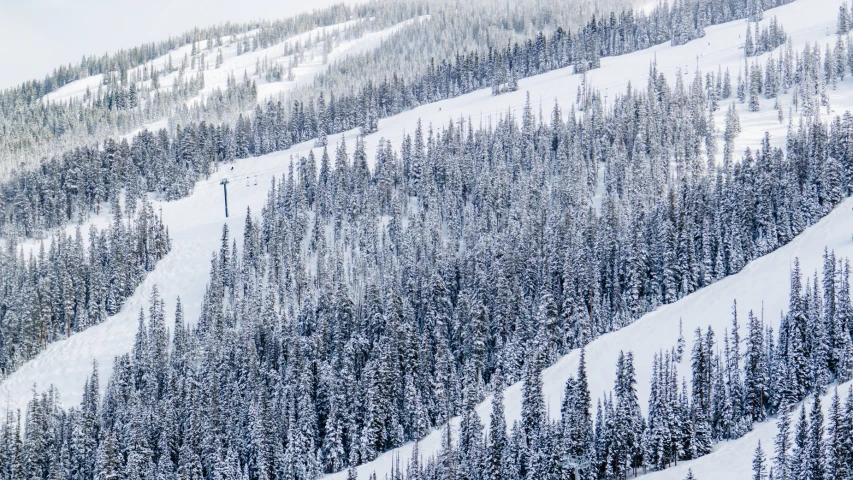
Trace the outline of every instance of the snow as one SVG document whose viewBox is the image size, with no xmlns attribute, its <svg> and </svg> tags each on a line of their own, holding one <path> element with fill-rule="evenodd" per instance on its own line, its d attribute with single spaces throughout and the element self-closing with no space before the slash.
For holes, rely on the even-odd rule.
<svg viewBox="0 0 853 480">
<path fill-rule="evenodd" d="M 73 98 L 74 99 L 84 96 L 88 88 L 93 94 L 97 92 L 98 88 L 103 82 L 103 74 L 92 75 L 69 83 L 45 95 L 42 100 L 53 103 L 61 101 L 66 101 Z"/>
<path fill-rule="evenodd" d="M 154 284 L 164 294 L 169 312 L 173 311 L 176 297 L 180 295 L 188 322 L 198 319 L 212 252 L 217 249 L 223 222 L 228 224 L 231 235 L 240 241 L 246 208 L 258 215 L 272 178 L 286 173 L 291 157 L 304 156 L 314 147 L 312 140 L 284 151 L 227 165 L 197 185 L 191 196 L 174 202 L 154 202 L 155 209 L 161 208 L 173 240 L 173 249 L 128 299 L 120 312 L 103 323 L 54 344 L 0 383 L 0 403 L 11 409 L 24 409 L 34 390 L 56 384 L 66 407 L 80 403 L 84 380 L 91 372 L 92 360 L 98 360 L 102 380 L 110 374 L 114 357 L 128 352 L 133 344 L 139 308 L 146 308 Z M 839 256 L 853 257 L 853 199 L 849 199 L 786 246 L 747 265 L 741 272 L 648 314 L 624 329 L 602 336 L 587 346 L 588 373 L 593 399 L 612 388 L 618 351 L 633 350 L 638 377 L 638 394 L 645 411 L 648 394 L 648 382 L 654 352 L 674 346 L 678 333 L 678 321 L 682 319 L 685 337 L 690 343 L 694 328 L 712 326 L 718 334 L 731 323 L 731 303 L 737 298 L 739 316 L 745 319 L 748 311 L 765 312 L 765 321 L 777 330 L 780 312 L 786 309 L 790 266 L 796 256 L 800 258 L 803 272 L 813 272 L 821 266 L 823 249 L 827 246 Z M 413 131 L 417 121 L 438 126 L 463 118 L 484 126 L 510 111 L 520 113 L 528 91 L 535 109 L 542 109 L 546 118 L 556 100 L 567 113 L 582 79 L 568 68 L 521 80 L 519 91 L 493 97 L 488 89 L 420 107 L 379 121 L 378 132 L 364 138 L 369 153 L 374 151 L 380 139 L 390 140 L 397 150 L 405 133 Z M 629 81 L 636 88 L 645 88 L 652 60 L 670 81 L 680 71 L 688 83 L 696 67 L 704 71 L 730 68 L 733 83 L 743 62 L 739 36 L 747 29 L 744 21 L 706 28 L 706 37 L 675 48 L 666 44 L 623 56 L 602 59 L 600 68 L 587 73 L 587 82 L 611 96 L 624 91 Z M 769 447 L 775 424 L 762 424 L 741 440 L 719 444 L 711 455 L 650 476 L 683 479 L 688 465 L 701 480 L 734 475 L 745 479 L 757 439 Z M 825 32 L 834 30 L 838 0 L 799 0 L 765 13 L 765 23 L 775 15 L 791 37 L 795 49 L 801 50 L 806 42 L 835 43 Z M 776 146 L 783 143 L 787 122 L 779 123 L 771 100 L 762 99 L 760 112 L 748 112 L 745 105 L 737 104 L 743 133 L 737 138 L 735 152 L 757 145 L 767 130 Z M 552 417 L 558 415 L 565 380 L 576 372 L 579 352 L 574 351 L 543 372 L 545 401 Z M 395 455 L 405 462 L 411 457 L 411 443 L 358 468 L 360 479 L 375 471 L 380 479 L 389 472 Z M 372 48 L 390 33 L 387 29 L 338 46 L 329 59 Z M 836 113 L 853 107 L 853 80 L 849 76 L 829 95 Z M 505 395 L 507 420 L 510 425 L 520 417 L 521 388 L 519 383 L 508 388 Z M 244 60 L 253 66 L 260 51 L 236 57 L 226 55 L 225 68 L 242 72 Z M 421 440 L 419 448 L 424 458 L 435 454 L 440 446 L 440 433 L 434 432 Z M 228 177 L 230 219 L 224 219 L 222 186 L 218 182 Z M 351 150 L 357 131 L 328 136 L 330 147 L 346 138 Z M 476 408 L 483 422 L 489 424 L 490 398 Z M 718 131 L 722 132 L 727 101 L 723 101 L 715 119 Z M 206 72 L 206 88 L 213 88 L 221 79 L 211 69 Z M 56 92 L 58 98 L 80 90 L 81 86 L 69 84 Z M 344 479 L 345 471 L 326 477 L 330 480 Z M 786 117 L 790 95 L 781 97 Z M 689 372 L 686 359 L 679 368 L 683 376 Z M 276 93 L 272 87 L 263 87 L 264 94 Z M 283 44 L 271 48 L 283 53 Z M 458 418 L 451 424 L 458 429 Z"/>
<path fill-rule="evenodd" d="M 138 128 L 119 137 L 120 139 L 124 139 L 130 142 L 133 137 L 145 130 L 152 132 L 156 132 L 162 129 L 169 129 L 169 118 L 161 118 L 161 119 L 151 122 L 144 124 Z"/>
<path fill-rule="evenodd" d="M 659 1 L 651 1 L 643 3 L 639 6 L 638 11 L 643 13 L 645 14 L 649 14 L 659 5 Z"/>
<path fill-rule="evenodd" d="M 700 479 L 717 479 L 752 478 L 751 464 L 755 449 L 760 441 L 768 461 L 773 457 L 774 441 L 777 432 L 776 419 L 767 422 L 756 424 L 754 430 L 737 440 L 722 442 L 716 445 L 713 452 L 697 459 L 679 463 L 678 465 L 662 471 L 650 473 L 643 478 L 650 480 L 682 480 L 686 477 L 688 469 L 692 469 L 695 476 Z M 827 419 L 834 391 L 837 388 L 842 405 L 853 382 L 848 382 L 828 390 L 821 398 L 822 411 Z M 796 424 L 802 404 L 791 413 L 791 429 Z M 804 402 L 807 407 L 807 412 L 811 411 L 813 399 L 811 396 Z M 793 443 L 793 432 L 791 432 L 791 440 Z"/>
<path fill-rule="evenodd" d="M 298 85 L 311 83 L 316 75 L 326 70 L 328 66 L 349 56 L 357 55 L 374 49 L 380 46 L 383 40 L 416 21 L 423 21 L 428 20 L 430 16 L 426 15 L 418 18 L 404 21 L 385 29 L 363 35 L 359 38 L 342 42 L 330 52 L 325 62 L 323 62 L 323 42 L 319 42 L 312 50 L 310 60 L 300 63 L 298 67 L 293 69 L 294 81 L 289 81 L 262 83 L 258 85 L 258 97 L 259 103 L 263 103 L 266 99 L 275 98 L 279 95 L 287 92 Z M 277 61 L 286 67 L 288 57 L 283 57 Z"/>
<path fill-rule="evenodd" d="M 258 59 L 262 62 L 266 58 L 270 65 L 279 63 L 286 69 L 289 61 L 293 55 L 284 56 L 284 48 L 292 48 L 299 44 L 304 48 L 307 42 L 314 41 L 313 47 L 305 53 L 309 57 L 305 67 L 301 66 L 294 69 L 294 81 L 266 83 L 262 78 L 258 77 L 258 99 L 261 104 L 274 93 L 285 92 L 297 84 L 310 82 L 315 74 L 323 70 L 325 65 L 322 61 L 323 43 L 316 40 L 323 35 L 339 34 L 355 26 L 364 20 L 352 20 L 324 27 L 319 27 L 286 39 L 279 43 L 266 48 L 244 53 L 238 56 L 236 42 L 222 49 L 224 60 L 220 68 L 205 70 L 205 87 L 201 92 L 202 97 L 218 89 L 226 90 L 227 78 L 233 74 L 238 80 L 242 79 L 244 70 L 253 75 Z M 206 62 L 215 65 L 216 49 L 207 53 Z M 196 72 L 192 69 L 189 73 Z"/>
<path fill-rule="evenodd" d="M 409 19 L 384 29 L 368 31 L 355 38 L 340 41 L 324 59 L 323 54 L 325 41 L 321 40 L 327 36 L 341 36 L 366 23 L 373 23 L 374 19 L 356 19 L 317 28 L 289 37 L 274 45 L 237 55 L 237 41 L 251 37 L 258 31 L 254 30 L 239 35 L 223 37 L 223 46 L 205 49 L 205 42 L 199 42 L 199 47 L 205 56 L 204 87 L 199 93 L 186 102 L 188 106 L 201 101 L 218 89 L 226 90 L 228 78 L 232 75 L 239 81 L 245 72 L 258 84 L 258 102 L 263 105 L 269 97 L 277 98 L 279 94 L 286 93 L 297 86 L 311 83 L 316 75 L 326 70 L 330 65 L 347 57 L 367 52 L 378 47 L 381 42 L 405 27 L 429 19 L 429 14 L 420 17 Z M 167 66 L 171 56 L 174 71 L 160 77 L 160 91 L 169 91 L 179 75 L 179 68 L 184 57 L 191 58 L 192 44 L 187 44 L 145 64 L 129 70 L 129 78 L 141 78 L 144 68 L 162 70 Z M 294 55 L 284 55 L 285 48 L 294 48 L 298 43 L 303 49 L 303 60 L 294 68 L 292 81 L 267 82 L 263 75 L 258 75 L 255 71 L 257 62 L 266 60 L 270 66 L 281 65 L 286 71 Z M 81 98 L 89 87 L 94 94 L 103 81 L 104 75 L 99 74 L 74 81 L 44 96 L 43 101 L 57 102 Z M 184 73 L 186 79 L 198 74 L 200 66 L 197 62 L 195 68 L 187 68 Z M 223 55 L 223 64 L 215 69 L 216 59 L 220 47 Z M 151 85 L 150 80 L 144 82 L 138 81 L 136 86 Z M 195 58 L 200 63 L 201 54 Z"/>
<path fill-rule="evenodd" d="M 751 310 L 758 316 L 764 310 L 765 322 L 778 331 L 780 312 L 787 310 L 791 264 L 798 257 L 804 274 L 821 269 L 824 246 L 834 251 L 838 257 L 853 257 L 853 243 L 850 236 L 853 231 L 853 199 L 848 199 L 822 220 L 808 229 L 786 246 L 750 263 L 740 272 L 692 294 L 675 303 L 661 307 L 621 330 L 601 336 L 586 347 L 587 368 L 589 387 L 594 400 L 612 389 L 615 378 L 615 363 L 620 351 L 633 351 L 638 380 L 637 391 L 644 414 L 647 410 L 653 355 L 663 349 L 670 349 L 677 344 L 679 319 L 689 348 L 696 328 L 706 329 L 710 325 L 719 336 L 725 328 L 731 328 L 731 309 L 733 300 L 737 300 L 739 319 L 744 339 L 746 314 Z M 753 451 L 758 440 L 768 449 L 775 434 L 775 421 L 757 424 L 754 431 L 739 440 L 718 444 L 713 453 L 694 461 L 679 463 L 678 467 L 650 474 L 649 479 L 683 479 L 689 466 L 699 479 L 730 478 L 748 478 Z M 552 418 L 558 418 L 565 383 L 570 376 L 576 375 L 580 352 L 574 351 L 543 372 L 544 400 Z M 395 454 L 405 463 L 410 459 L 413 444 L 407 444 L 359 468 L 359 478 L 366 479 L 373 470 L 379 479 L 390 473 Z M 520 420 L 522 390 L 518 383 L 505 390 L 505 411 L 508 425 Z M 419 441 L 419 450 L 425 459 L 437 453 L 441 446 L 441 431 L 435 431 Z M 477 413 L 488 429 L 491 410 L 491 397 L 477 407 Z M 677 371 L 689 381 L 689 355 L 685 355 Z M 327 480 L 346 479 L 346 471 L 327 476 Z M 459 424 L 458 417 L 450 423 L 455 434 Z"/>
</svg>

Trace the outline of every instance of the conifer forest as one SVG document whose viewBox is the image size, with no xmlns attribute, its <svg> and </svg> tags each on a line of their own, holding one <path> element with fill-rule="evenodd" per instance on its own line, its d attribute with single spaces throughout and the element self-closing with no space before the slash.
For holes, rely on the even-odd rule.
<svg viewBox="0 0 853 480">
<path fill-rule="evenodd" d="M 608 480 L 853 479 L 853 306 L 850 261 L 853 239 L 853 5 L 834 0 L 532 1 L 374 0 L 339 4 L 288 17 L 200 26 L 168 39 L 89 56 L 0 91 L 0 400 L 0 480 Z"/>
</svg>

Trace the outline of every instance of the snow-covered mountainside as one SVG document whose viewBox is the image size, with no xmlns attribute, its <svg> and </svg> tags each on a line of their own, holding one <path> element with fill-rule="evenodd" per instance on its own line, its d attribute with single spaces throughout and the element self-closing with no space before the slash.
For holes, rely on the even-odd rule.
<svg viewBox="0 0 853 480">
<path fill-rule="evenodd" d="M 223 222 L 240 242 L 247 209 L 257 215 L 267 203 L 270 183 L 286 174 L 293 161 L 312 152 L 319 159 L 324 149 L 311 140 L 283 151 L 220 165 L 211 176 L 196 183 L 191 195 L 175 201 L 151 200 L 170 231 L 171 249 L 124 304 L 120 312 L 101 323 L 55 343 L 3 380 L 0 386 L 1 411 L 24 410 L 36 391 L 55 385 L 65 408 L 79 404 L 84 397 L 86 380 L 96 360 L 102 379 L 110 378 L 116 357 L 130 352 L 136 339 L 140 308 L 147 311 L 154 288 L 166 293 L 166 312 L 172 312 L 179 296 L 189 324 L 199 319 L 211 270 L 211 253 L 219 250 Z M 646 414 L 654 355 L 677 344 L 680 321 L 688 339 L 696 328 L 712 327 L 719 334 L 731 324 L 732 301 L 737 301 L 738 314 L 745 318 L 748 311 L 763 312 L 765 323 L 778 331 L 781 313 L 787 311 L 791 267 L 796 257 L 806 275 L 822 269 L 824 249 L 834 250 L 837 257 L 853 257 L 853 199 L 848 199 L 786 245 L 748 264 L 740 271 L 647 314 L 616 331 L 599 336 L 585 347 L 590 392 L 594 400 L 613 387 L 616 359 L 620 351 L 632 351 L 637 372 L 637 395 Z M 629 87 L 644 88 L 652 63 L 671 82 L 677 74 L 688 85 L 695 74 L 728 70 L 735 77 L 744 65 L 742 45 L 747 22 L 737 21 L 707 28 L 705 36 L 678 47 L 667 44 L 621 56 L 601 59 L 601 66 L 579 76 L 570 67 L 519 80 L 517 91 L 494 96 L 488 88 L 423 106 L 378 121 L 378 130 L 364 137 L 368 166 L 375 168 L 375 152 L 389 143 L 395 151 L 403 148 L 404 140 L 419 124 L 438 128 L 463 119 L 475 126 L 490 126 L 511 111 L 519 120 L 527 97 L 546 117 L 557 102 L 565 116 L 576 103 L 581 85 L 599 90 L 606 104 Z M 698 479 L 745 478 L 752 469 L 752 453 L 758 440 L 769 448 L 776 433 L 775 421 L 758 424 L 742 438 L 718 444 L 712 453 L 648 475 L 652 478 L 682 479 L 690 467 Z M 733 104 L 739 113 L 741 132 L 733 141 L 737 158 L 747 146 L 755 150 L 769 131 L 772 146 L 784 146 L 793 97 L 790 93 L 778 95 L 785 121 L 780 121 L 772 100 L 761 98 L 759 111 L 751 111 L 733 95 L 714 114 L 718 141 L 722 144 L 727 109 Z M 764 13 L 763 27 L 775 18 L 785 28 L 795 52 L 809 44 L 834 44 L 838 2 L 821 0 L 800 0 Z M 336 57 L 373 48 L 387 36 L 411 22 L 430 22 L 430 16 L 425 15 L 324 50 L 322 43 L 315 43 L 289 81 L 274 81 L 259 85 L 258 100 L 310 80 Z M 236 57 L 236 44 L 224 53 L 220 67 L 200 72 L 206 83 L 201 95 L 227 83 L 229 76 L 262 62 L 287 64 L 285 43 Z M 574 350 L 543 371 L 544 402 L 552 418 L 558 418 L 566 380 L 577 371 L 580 351 Z M 374 472 L 380 479 L 392 473 L 396 460 L 409 461 L 414 444 L 408 443 L 358 467 L 358 478 L 366 480 Z M 853 80 L 849 76 L 827 91 L 831 117 L 853 108 Z M 42 101 L 53 102 L 82 96 L 101 81 L 94 77 L 73 82 L 47 95 Z M 507 424 L 521 420 L 522 386 L 520 381 L 504 390 Z M 425 458 L 438 455 L 442 447 L 442 431 L 437 428 L 418 442 L 419 453 Z M 287 40 L 286 45 L 309 42 L 312 37 L 354 26 L 347 22 Z M 328 136 L 329 147 L 345 141 L 351 150 L 358 130 Z M 487 431 L 491 409 L 490 397 L 475 408 Z M 690 371 L 690 358 L 686 355 L 677 367 L 681 376 Z M 229 218 L 224 217 L 223 180 L 227 180 Z M 99 227 L 110 222 L 106 215 L 88 220 Z M 28 240 L 23 249 L 37 252 L 38 243 Z M 168 89 L 174 78 L 160 78 L 161 88 Z M 349 473 L 344 470 L 325 478 L 344 479 Z M 456 417 L 450 424 L 457 431 L 461 420 Z M 718 165 L 724 161 L 721 148 L 716 155 Z M 772 53 L 749 59 L 765 61 Z M 70 235 L 76 226 L 67 226 Z"/>
<path fill-rule="evenodd" d="M 294 101 L 314 97 L 320 92 L 340 96 L 392 77 L 408 82 L 424 74 L 432 58 L 436 66 L 452 60 L 457 53 L 526 39 L 541 31 L 549 32 L 559 26 L 575 28 L 588 21 L 595 8 L 619 12 L 631 6 L 632 0 L 600 0 L 594 7 L 587 2 L 515 2 L 497 10 L 479 2 L 462 4 L 446 1 L 411 0 L 407 2 L 375 0 L 358 6 L 344 3 L 288 19 L 224 24 L 208 28 L 196 29 L 166 40 L 100 56 L 87 56 L 78 64 L 62 66 L 42 79 L 0 93 L 4 108 L 0 115 L 5 135 L 0 138 L 0 176 L 6 177 L 14 169 L 34 166 L 47 157 L 133 131 L 142 126 L 157 127 L 197 121 L 234 123 L 240 114 L 247 115 L 255 103 L 280 102 L 289 110 Z M 532 8 L 538 13 L 529 17 Z"/>
<path fill-rule="evenodd" d="M 765 321 L 777 331 L 781 312 L 787 311 L 790 273 L 794 260 L 798 258 L 803 272 L 819 271 L 822 267 L 824 248 L 832 250 L 840 257 L 853 257 L 853 244 L 850 240 L 853 222 L 853 199 L 849 199 L 817 224 L 811 227 L 789 244 L 749 264 L 740 272 L 688 296 L 675 303 L 661 307 L 621 330 L 601 336 L 585 347 L 589 388 L 594 400 L 611 391 L 615 377 L 615 363 L 620 351 L 632 351 L 638 379 L 646 379 L 651 377 L 654 354 L 676 347 L 681 320 L 686 338 L 691 339 L 694 329 L 710 327 L 720 334 L 731 325 L 732 303 L 737 300 L 738 315 L 743 319 L 750 310 L 759 316 L 763 312 Z M 775 420 L 757 425 L 754 431 L 737 440 L 719 443 L 711 454 L 656 472 L 650 472 L 647 478 L 684 479 L 689 467 L 699 479 L 747 478 L 751 474 L 753 453 L 758 440 L 771 452 L 776 432 Z M 566 381 L 577 373 L 580 351 L 573 351 L 542 372 L 545 404 L 552 417 L 558 418 Z M 414 444 L 387 452 L 374 461 L 358 467 L 359 478 L 367 479 L 374 471 L 379 479 L 391 474 L 397 458 L 404 462 L 411 458 Z M 505 412 L 508 425 L 521 420 L 522 386 L 520 382 L 505 390 Z M 418 450 L 425 459 L 437 454 L 442 446 L 442 431 L 436 431 L 419 441 Z M 642 409 L 647 412 L 650 384 L 641 380 L 637 385 L 637 393 Z M 488 430 L 492 406 L 490 397 L 475 409 Z M 679 375 L 689 378 L 691 356 L 685 354 L 678 367 Z M 331 479 L 347 479 L 346 471 L 325 477 Z M 458 434 L 459 417 L 451 422 L 454 434 Z M 822 404 L 829 405 L 830 392 Z M 846 392 L 846 384 L 838 389 Z"/>
<path fill-rule="evenodd" d="M 291 157 L 305 156 L 311 149 L 318 157 L 322 151 L 311 140 L 285 151 L 239 161 L 199 183 L 190 197 L 173 202 L 155 202 L 155 208 L 161 208 L 173 239 L 173 251 L 148 278 L 119 315 L 88 331 L 53 345 L 40 357 L 6 380 L 0 388 L 0 396 L 9 397 L 11 408 L 22 408 L 31 396 L 32 385 L 58 385 L 68 405 L 78 402 L 83 381 L 90 372 L 91 360 L 96 359 L 107 370 L 114 356 L 129 350 L 136 328 L 136 318 L 140 306 L 145 306 L 153 285 L 181 297 L 189 320 L 196 319 L 209 269 L 210 253 L 217 248 L 222 222 L 227 223 L 232 231 L 240 232 L 246 207 L 259 212 L 272 179 L 286 173 Z M 565 112 L 573 102 L 582 79 L 567 68 L 520 80 L 518 91 L 495 97 L 486 89 L 456 98 L 426 105 L 379 121 L 378 132 L 365 136 L 366 150 L 373 153 L 382 138 L 398 149 L 403 136 L 414 131 L 418 119 L 424 124 L 442 125 L 460 118 L 470 118 L 476 123 L 487 124 L 508 111 L 520 112 L 528 92 L 535 106 L 548 113 L 557 100 Z M 670 78 L 679 71 L 686 77 L 693 75 L 698 60 L 699 71 L 716 71 L 718 66 L 736 73 L 742 62 L 740 37 L 745 28 L 744 21 L 707 28 L 706 37 L 682 46 L 659 45 L 650 49 L 618 57 L 602 59 L 602 67 L 587 72 L 587 82 L 604 92 L 621 92 L 629 84 L 640 86 L 645 84 L 651 62 L 656 61 L 659 70 Z M 808 43 L 830 41 L 825 32 L 834 28 L 837 6 L 818 0 L 799 0 L 765 13 L 765 23 L 774 16 L 784 25 L 796 48 Z M 780 123 L 769 99 L 764 101 L 759 112 L 748 112 L 745 105 L 737 104 L 743 132 L 736 139 L 735 151 L 758 146 L 765 132 L 770 132 L 772 142 L 783 143 L 787 122 Z M 838 90 L 829 92 L 833 110 L 838 113 L 853 107 L 853 83 L 841 81 Z M 220 180 L 229 178 L 229 209 L 233 216 L 225 220 Z M 359 134 L 356 130 L 329 137 L 329 145 L 335 145 L 344 138 L 352 140 Z M 724 124 L 725 107 L 715 113 L 717 125 Z M 785 111 L 790 104 L 790 95 L 780 95 Z M 92 345 L 99 345 L 97 351 L 89 351 Z"/>
<path fill-rule="evenodd" d="M 429 16 L 425 15 L 415 19 L 411 19 L 390 27 L 360 34 L 353 32 L 358 26 L 363 30 L 368 19 L 354 20 L 316 28 L 285 39 L 278 43 L 246 52 L 238 51 L 244 41 L 250 41 L 257 32 L 252 31 L 239 35 L 222 37 L 223 47 L 206 50 L 207 55 L 204 62 L 184 70 L 183 76 L 201 75 L 204 79 L 204 86 L 197 97 L 190 99 L 187 103 L 203 101 L 205 97 L 218 90 L 226 91 L 229 77 L 242 78 L 245 72 L 258 79 L 258 103 L 279 99 L 278 94 L 283 93 L 297 85 L 310 83 L 315 75 L 346 56 L 358 54 L 373 49 L 387 37 L 416 21 L 427 21 Z M 42 97 L 42 102 L 60 102 L 83 98 L 87 91 L 93 92 L 103 85 L 103 74 L 98 74 L 68 83 Z M 145 69 L 165 70 L 171 58 L 176 64 L 193 53 L 194 45 L 186 45 L 127 72 L 140 79 L 145 76 Z M 150 89 L 150 93 L 165 92 L 171 89 L 182 73 L 176 70 L 158 79 L 159 87 Z M 264 78 L 263 71 L 283 69 L 286 78 Z M 137 82 L 139 90 L 151 86 L 151 80 Z M 341 40 L 345 34 L 352 35 L 351 39 Z M 146 125 L 150 130 L 156 126 Z M 263 70 L 255 69 L 260 65 Z"/>
<path fill-rule="evenodd" d="M 853 253 L 850 226 L 853 222 L 852 202 L 848 201 L 788 245 L 751 263 L 741 272 L 703 289 L 673 304 L 662 307 L 617 332 L 604 335 L 587 346 L 589 385 L 594 399 L 611 390 L 615 375 L 615 361 L 620 351 L 634 351 L 638 378 L 650 378 L 653 354 L 672 348 L 677 343 L 679 322 L 683 322 L 683 331 L 689 336 L 697 328 L 711 327 L 718 333 L 730 326 L 732 302 L 738 301 L 738 314 L 745 318 L 747 312 L 764 313 L 766 322 L 778 331 L 780 314 L 787 310 L 789 275 L 794 259 L 799 258 L 804 272 L 818 271 L 822 268 L 824 248 L 834 250 L 839 257 L 850 257 Z M 670 78 L 679 73 L 689 78 L 697 71 L 715 70 L 718 65 L 735 73 L 742 66 L 744 21 L 707 28 L 706 37 L 678 47 L 665 45 L 619 57 L 602 59 L 602 67 L 587 73 L 587 81 L 603 91 L 622 92 L 628 83 L 643 88 L 652 61 Z M 662 471 L 650 473 L 649 478 L 684 479 L 689 467 L 699 479 L 745 478 L 751 474 L 753 453 L 758 440 L 771 453 L 776 430 L 775 420 L 757 425 L 754 431 L 737 440 L 719 444 L 713 453 Z M 765 20 L 776 16 L 785 27 L 795 45 L 834 42 L 836 3 L 804 0 L 766 12 Z M 558 71 L 522 81 L 520 88 L 542 103 L 542 110 L 548 112 L 554 97 L 562 106 L 573 101 L 580 79 L 568 72 Z M 784 142 L 787 122 L 778 122 L 776 111 L 768 105 L 760 111 L 747 113 L 744 105 L 738 105 L 743 133 L 738 137 L 736 151 L 757 146 L 766 132 L 770 132 L 772 141 L 778 144 Z M 579 352 L 572 352 L 543 372 L 545 403 L 553 418 L 558 418 L 566 381 L 578 368 Z M 413 444 L 408 444 L 358 468 L 359 478 L 367 479 L 374 471 L 379 479 L 391 474 L 398 458 L 405 462 L 411 459 Z M 507 389 L 505 395 L 507 425 L 521 420 L 521 386 L 519 382 Z M 830 92 L 833 116 L 853 107 L 853 85 L 841 83 L 837 91 Z M 442 447 L 442 431 L 435 431 L 419 442 L 419 452 L 425 458 L 436 455 Z M 508 108 L 519 107 L 521 99 L 519 94 L 514 104 L 474 109 L 473 115 L 497 115 Z M 476 408 L 488 431 L 491 405 L 489 398 Z M 646 410 L 649 384 L 641 381 L 638 385 L 640 404 Z M 690 357 L 685 357 L 679 366 L 680 376 L 690 371 Z M 785 113 L 791 101 L 790 95 L 780 95 Z M 723 125 L 725 107 L 717 111 L 717 125 Z M 344 471 L 326 478 L 345 479 L 348 473 Z M 828 406 L 831 394 L 826 394 L 823 405 Z M 461 419 L 457 418 L 452 423 L 456 429 Z M 552 80 L 552 76 L 562 78 L 559 83 Z"/>
</svg>

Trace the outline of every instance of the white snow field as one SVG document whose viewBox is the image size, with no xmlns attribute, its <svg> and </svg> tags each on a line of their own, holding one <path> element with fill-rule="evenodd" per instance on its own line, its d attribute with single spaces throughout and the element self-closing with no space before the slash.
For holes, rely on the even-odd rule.
<svg viewBox="0 0 853 480">
<path fill-rule="evenodd" d="M 0 409 L 24 409 L 33 392 L 56 384 L 66 407 L 80 403 L 85 378 L 91 373 L 93 359 L 99 362 L 103 390 L 115 356 L 128 352 L 133 344 L 139 308 L 146 308 L 154 284 L 165 296 L 170 319 L 178 295 L 183 301 L 187 321 L 196 321 L 209 272 L 211 253 L 218 248 L 223 221 L 228 224 L 232 235 L 240 241 L 246 209 L 259 214 L 272 177 L 284 174 L 292 156 L 307 155 L 314 142 L 306 142 L 283 152 L 237 161 L 197 184 L 192 196 L 173 202 L 155 202 L 155 208 L 161 208 L 173 240 L 173 251 L 159 263 L 118 314 L 101 324 L 52 345 L 3 381 L 0 392 Z M 648 314 L 620 331 L 601 336 L 587 347 L 590 388 L 594 398 L 611 389 L 619 350 L 634 351 L 641 405 L 645 408 L 653 353 L 674 346 L 681 318 L 689 347 L 694 328 L 712 326 L 719 334 L 731 323 L 731 304 L 736 298 L 743 320 L 749 310 L 764 311 L 766 322 L 778 328 L 780 311 L 786 308 L 790 266 L 795 257 L 799 257 L 805 275 L 819 268 L 825 245 L 841 256 L 853 256 L 853 199 L 848 200 L 788 245 L 746 266 L 741 272 Z M 418 108 L 380 121 L 378 132 L 366 137 L 367 152 L 373 152 L 382 137 L 398 148 L 405 132 L 413 132 L 418 119 L 438 127 L 461 117 L 483 125 L 510 111 L 519 113 L 528 91 L 535 108 L 542 108 L 546 119 L 556 99 L 565 113 L 574 101 L 580 80 L 569 68 L 521 80 L 519 91 L 494 98 L 487 89 Z M 729 68 L 734 82 L 743 61 L 740 43 L 747 23 L 739 21 L 706 29 L 706 37 L 676 48 L 666 44 L 623 56 L 602 59 L 602 67 L 586 74 L 589 83 L 611 97 L 624 91 L 629 81 L 636 88 L 645 88 L 651 63 L 656 59 L 659 70 L 671 80 L 680 69 L 689 82 L 697 65 L 702 72 Z M 738 441 L 719 444 L 713 454 L 651 476 L 683 479 L 688 465 L 701 480 L 734 476 L 746 478 L 757 439 L 768 443 L 775 431 L 774 423 L 756 425 L 756 430 Z M 808 42 L 833 43 L 837 9 L 841 0 L 798 0 L 792 4 L 765 12 L 765 23 L 776 15 L 799 51 Z M 757 146 L 765 131 L 770 131 L 775 145 L 783 142 L 788 118 L 780 125 L 772 100 L 762 99 L 760 112 L 748 112 L 745 105 L 737 105 L 743 132 L 737 140 L 736 151 Z M 550 415 L 557 417 L 565 380 L 576 372 L 579 353 L 573 351 L 544 372 L 545 398 Z M 397 454 L 403 463 L 411 457 L 411 443 L 358 468 L 362 480 L 375 471 L 380 480 L 388 473 Z M 853 107 L 853 80 L 849 75 L 829 97 L 837 114 Z M 506 412 L 509 425 L 520 416 L 520 385 L 515 384 L 506 391 Z M 441 434 L 434 432 L 419 442 L 423 457 L 437 453 Z M 331 149 L 345 136 L 351 153 L 357 131 L 328 137 Z M 228 178 L 229 219 L 224 219 L 222 178 Z M 722 132 L 728 100 L 722 103 L 715 120 L 718 130 Z M 490 398 L 477 408 L 482 421 L 489 423 Z M 787 117 L 790 95 L 780 97 Z M 687 360 L 680 367 L 681 375 L 688 376 Z M 326 477 L 343 480 L 345 471 Z"/>
</svg>

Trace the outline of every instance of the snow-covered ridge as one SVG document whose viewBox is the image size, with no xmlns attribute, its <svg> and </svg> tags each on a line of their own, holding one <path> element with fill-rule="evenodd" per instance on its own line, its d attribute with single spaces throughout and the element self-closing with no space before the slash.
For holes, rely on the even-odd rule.
<svg viewBox="0 0 853 480">
<path fill-rule="evenodd" d="M 288 91 L 296 85 L 310 83 L 314 77 L 336 61 L 374 49 L 386 38 L 417 21 L 429 20 L 429 14 L 420 17 L 409 19 L 384 29 L 371 31 L 370 24 L 374 19 L 356 19 L 317 28 L 289 37 L 278 43 L 238 55 L 238 42 L 253 35 L 254 31 L 234 36 L 223 36 L 223 46 L 200 50 L 205 56 L 203 73 L 205 86 L 190 102 L 203 101 L 206 96 L 219 89 L 226 90 L 228 78 L 232 75 L 241 80 L 245 72 L 258 83 L 258 102 L 263 103 L 269 98 Z M 89 91 L 95 93 L 104 81 L 104 74 L 98 74 L 68 83 L 43 97 L 43 102 L 59 102 L 81 98 Z M 128 76 L 142 78 L 144 69 L 163 70 L 169 63 L 170 56 L 174 66 L 178 66 L 184 58 L 192 55 L 193 46 L 189 44 L 128 71 Z M 279 66 L 287 70 L 291 63 L 295 65 L 292 78 L 269 82 L 264 79 L 264 75 L 255 71 L 258 62 L 266 62 L 271 66 Z M 170 90 L 180 73 L 176 70 L 160 78 L 160 91 Z M 198 74 L 201 66 L 200 56 L 195 68 L 187 68 L 184 74 L 187 78 Z M 349 39 L 343 39 L 344 34 L 352 34 L 355 27 L 366 27 L 366 32 Z M 297 62 L 296 53 L 287 53 L 299 47 L 303 60 Z M 151 80 L 136 82 L 138 87 L 151 86 Z M 216 67 L 216 59 L 220 50 L 222 54 L 222 64 Z"/>
</svg>

